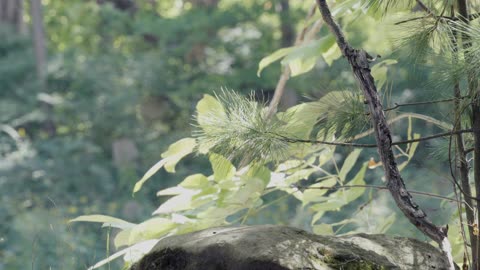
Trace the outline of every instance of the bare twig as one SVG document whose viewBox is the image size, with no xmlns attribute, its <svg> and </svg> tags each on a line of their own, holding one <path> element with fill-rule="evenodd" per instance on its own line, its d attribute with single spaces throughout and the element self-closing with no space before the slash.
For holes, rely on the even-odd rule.
<svg viewBox="0 0 480 270">
<path fill-rule="evenodd" d="M 322 144 L 339 146 L 343 146 L 363 148 L 374 148 L 378 147 L 377 144 L 367 144 L 348 142 L 336 142 L 316 140 L 310 140 L 290 138 L 279 134 L 273 134 L 279 137 L 283 140 L 290 143 L 303 143 Z M 470 133 L 474 131 L 471 129 L 465 129 L 463 130 L 459 130 L 440 133 L 424 137 L 413 139 L 394 142 L 391 143 L 392 146 L 397 145 L 409 144 L 410 143 L 425 141 L 433 139 L 442 137 L 451 136 L 455 134 Z"/>
<path fill-rule="evenodd" d="M 436 100 L 419 102 L 405 103 L 400 103 L 402 104 L 396 103 L 394 103 L 395 106 L 388 108 L 384 109 L 384 111 L 390 111 L 396 109 L 400 107 L 409 106 L 424 105 L 440 103 L 453 101 L 457 101 L 457 100 L 466 98 L 468 96 L 463 96 L 465 97 L 457 97 L 445 99 Z"/>
<path fill-rule="evenodd" d="M 290 77 L 290 70 L 288 66 L 285 66 L 281 75 L 278 81 L 271 101 L 269 106 L 268 111 L 267 117 L 270 118 L 277 110 L 278 105 L 284 92 L 286 84 Z M 295 46 L 300 44 L 312 38 L 313 34 L 306 35 L 309 33 L 314 33 L 318 31 L 321 25 L 322 24 L 318 23 L 322 21 L 317 21 L 314 25 L 309 32 L 307 23 L 310 18 L 314 15 L 317 5 L 313 4 L 308 13 L 305 20 L 305 25 L 300 33 L 296 38 L 295 42 Z"/>
</svg>

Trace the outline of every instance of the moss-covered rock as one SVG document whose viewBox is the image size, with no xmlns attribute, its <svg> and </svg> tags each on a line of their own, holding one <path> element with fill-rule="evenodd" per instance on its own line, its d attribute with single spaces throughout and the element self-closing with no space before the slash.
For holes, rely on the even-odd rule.
<svg viewBox="0 0 480 270">
<path fill-rule="evenodd" d="M 262 270 L 317 269 L 372 270 L 395 269 L 436 270 L 447 269 L 447 261 L 435 247 L 414 239 L 375 235 L 359 234 L 344 236 L 324 236 L 314 235 L 298 229 L 284 226 L 262 225 L 264 226 L 232 227 L 224 227 L 208 229 L 190 234 L 168 237 L 160 241 L 143 259 L 133 266 L 131 270 L 191 270 L 195 269 L 204 270 L 219 270 L 223 269 L 242 270 Z"/>
</svg>

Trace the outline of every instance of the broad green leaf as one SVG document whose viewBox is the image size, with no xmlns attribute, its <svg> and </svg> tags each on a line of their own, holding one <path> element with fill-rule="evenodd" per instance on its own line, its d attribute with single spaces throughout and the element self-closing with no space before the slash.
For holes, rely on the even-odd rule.
<svg viewBox="0 0 480 270">
<path fill-rule="evenodd" d="M 342 55 L 342 54 L 339 48 L 335 43 L 334 45 L 329 48 L 326 52 L 322 53 L 322 56 L 327 65 L 331 66 L 335 60 L 339 59 Z"/>
<path fill-rule="evenodd" d="M 300 58 L 296 58 L 298 59 L 294 59 L 287 62 L 285 62 L 289 67 L 291 72 L 291 76 L 294 77 L 305 73 L 309 71 L 314 68 L 315 65 L 317 60 L 316 58 L 306 58 L 304 59 Z"/>
<path fill-rule="evenodd" d="M 305 163 L 301 160 L 288 160 L 278 165 L 276 170 L 274 171 L 278 172 L 282 172 L 297 168 L 304 164 Z"/>
<path fill-rule="evenodd" d="M 160 155 L 164 158 L 168 160 L 165 165 L 165 169 L 167 172 L 174 173 L 175 171 L 175 165 L 184 157 L 189 154 L 193 152 L 196 145 L 196 140 L 193 138 L 184 138 L 169 146 L 168 150 Z"/>
<path fill-rule="evenodd" d="M 191 153 L 192 153 L 196 145 L 196 140 L 192 138 L 184 138 L 174 143 L 169 147 L 167 151 L 162 154 L 163 159 L 158 162 L 148 170 L 145 174 L 134 186 L 133 193 L 135 193 L 139 191 L 144 183 L 159 170 L 163 167 L 165 167 L 165 170 L 172 173 L 175 172 L 175 166 L 182 158 Z"/>
<path fill-rule="evenodd" d="M 218 115 L 226 115 L 225 110 L 222 104 L 214 97 L 210 95 L 206 94 L 205 94 L 202 99 L 198 102 L 196 107 L 197 117 L 197 122 L 198 122 L 200 126 L 204 125 L 206 120 L 207 119 L 211 117 L 211 114 Z"/>
<path fill-rule="evenodd" d="M 83 215 L 70 220 L 69 219 L 69 223 L 72 222 L 94 222 L 103 223 L 103 227 L 111 226 L 109 227 L 111 227 L 123 229 L 135 226 L 135 224 L 114 217 L 103 215 Z"/>
<path fill-rule="evenodd" d="M 149 252 L 158 242 L 160 240 L 156 239 L 152 239 L 154 240 L 149 240 L 138 243 L 132 246 L 119 251 L 102 260 L 98 262 L 94 265 L 88 268 L 88 270 L 92 270 L 97 269 L 122 256 L 131 252 L 137 252 L 137 250 L 139 250 L 145 254 Z M 136 261 L 131 261 L 132 263 Z"/>
<path fill-rule="evenodd" d="M 353 187 L 346 190 L 345 189 L 344 193 L 347 203 L 353 201 L 358 198 L 364 193 L 366 189 L 363 187 Z M 347 183 L 347 185 L 357 186 L 361 185 L 365 185 L 364 177 L 367 169 L 368 163 L 366 162 L 352 180 Z"/>
<path fill-rule="evenodd" d="M 388 68 L 389 65 L 397 64 L 397 60 L 391 59 L 386 59 L 374 65 L 371 69 L 371 73 L 374 78 L 376 83 L 377 89 L 381 90 L 387 80 L 387 76 Z"/>
<path fill-rule="evenodd" d="M 346 178 L 347 175 L 354 166 L 359 156 L 362 149 L 356 148 L 358 149 L 355 149 L 348 155 L 343 164 L 338 176 L 342 182 L 344 182 Z"/>
<path fill-rule="evenodd" d="M 304 179 L 306 179 L 313 173 L 319 170 L 315 168 L 306 168 L 308 169 L 304 169 L 297 171 L 285 178 L 285 182 L 288 184 L 292 184 Z"/>
<path fill-rule="evenodd" d="M 254 179 L 250 179 L 246 182 L 244 186 L 239 188 L 236 192 L 231 192 L 224 200 L 225 204 L 236 205 L 246 205 L 248 200 L 252 198 L 254 199 L 258 199 L 264 191 L 265 185 L 264 181 L 255 177 Z"/>
<path fill-rule="evenodd" d="M 232 179 L 235 174 L 236 170 L 235 168 L 229 160 L 220 155 L 212 153 L 209 158 L 214 174 L 214 180 L 218 183 L 224 180 Z"/>
<path fill-rule="evenodd" d="M 280 49 L 265 57 L 259 62 L 259 66 L 257 72 L 257 76 L 260 77 L 260 75 L 263 69 L 268 66 L 272 63 L 282 58 L 288 54 L 294 47 L 287 47 L 289 48 L 284 48 Z"/>
<path fill-rule="evenodd" d="M 311 202 L 316 202 L 325 200 L 321 197 L 330 190 L 328 188 L 333 186 L 337 183 L 337 179 L 333 175 L 333 177 L 315 184 L 309 186 L 303 193 L 303 205 L 305 205 Z M 320 189 L 320 187 L 323 187 L 328 189 Z"/>
<path fill-rule="evenodd" d="M 187 189 L 180 185 L 181 186 L 177 186 L 165 189 L 158 191 L 156 195 L 159 196 L 172 196 L 181 194 L 188 191 Z"/>
<path fill-rule="evenodd" d="M 116 234 L 114 240 L 114 244 L 117 249 L 120 247 L 129 245 L 130 234 L 132 230 L 132 228 L 127 228 L 129 229 L 125 229 Z"/>
<path fill-rule="evenodd" d="M 384 221 L 378 226 L 377 227 L 379 228 L 378 233 L 382 233 L 383 234 L 387 232 L 390 227 L 394 224 L 396 218 L 396 214 L 394 212 L 384 219 L 381 219 Z"/>
<path fill-rule="evenodd" d="M 271 177 L 271 171 L 264 166 L 252 166 L 242 178 L 243 178 L 247 177 L 246 181 L 251 181 L 249 180 L 254 179 L 261 180 L 263 184 L 263 188 L 265 188 L 269 182 Z"/>
<path fill-rule="evenodd" d="M 244 206 L 240 205 L 229 205 L 231 206 L 224 207 L 218 208 L 220 207 L 211 207 L 202 212 L 197 215 L 199 218 L 204 219 L 216 220 L 216 221 L 220 220 L 224 220 L 229 216 L 239 211 L 240 210 L 245 208 Z"/>
<path fill-rule="evenodd" d="M 145 221 L 135 226 L 131 231 L 129 238 L 129 245 L 135 244 L 142 241 L 147 240 L 158 238 L 165 235 L 171 230 L 178 225 L 169 219 L 165 218 L 156 217 Z"/>
<path fill-rule="evenodd" d="M 328 224 L 317 224 L 319 225 L 315 225 L 312 227 L 313 233 L 314 233 L 318 235 L 334 235 L 334 232 L 332 226 Z"/>
<path fill-rule="evenodd" d="M 181 187 L 189 189 L 200 189 L 204 187 L 207 187 L 209 184 L 208 178 L 202 174 L 195 174 L 187 177 L 179 184 Z"/>
<path fill-rule="evenodd" d="M 347 203 L 344 200 L 336 198 L 328 198 L 328 200 L 324 202 L 318 203 L 311 206 L 310 207 L 312 210 L 317 212 L 313 217 L 311 223 L 312 224 L 313 224 L 318 220 L 328 211 L 338 210 L 339 209 Z"/>
<path fill-rule="evenodd" d="M 186 189 L 185 192 L 182 193 L 171 198 L 166 201 L 158 208 L 153 212 L 154 216 L 156 214 L 167 214 L 179 211 L 189 210 L 192 209 L 192 196 L 198 193 L 200 191 L 196 190 L 190 190 Z"/>
</svg>

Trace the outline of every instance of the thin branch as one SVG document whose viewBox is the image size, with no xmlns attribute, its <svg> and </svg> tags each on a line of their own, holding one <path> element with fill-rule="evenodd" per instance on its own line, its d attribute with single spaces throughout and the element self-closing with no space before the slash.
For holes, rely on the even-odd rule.
<svg viewBox="0 0 480 270">
<path fill-rule="evenodd" d="M 376 148 L 378 144 L 367 144 L 348 142 L 335 142 L 316 140 L 310 140 L 290 138 L 286 136 L 278 134 L 273 134 L 279 137 L 283 140 L 290 143 L 302 143 L 323 144 L 328 145 L 343 146 L 363 148 Z M 442 137 L 450 136 L 455 134 L 470 133 L 474 131 L 471 129 L 465 129 L 463 130 L 459 130 L 440 133 L 424 137 L 413 139 L 394 142 L 391 143 L 392 146 L 396 145 L 400 145 L 429 140 Z"/>
<path fill-rule="evenodd" d="M 296 187 L 300 190 L 311 189 L 332 190 L 342 189 L 347 188 L 369 188 L 381 190 L 388 190 L 388 187 L 384 186 L 374 185 L 344 185 L 342 186 L 328 187 L 324 187 L 320 186 L 320 187 L 298 186 L 294 186 Z M 454 198 L 452 198 L 432 193 L 419 191 L 409 190 L 407 191 L 411 193 L 419 195 L 424 196 L 436 198 L 453 202 L 465 204 L 465 201 L 461 201 Z"/>
<path fill-rule="evenodd" d="M 268 111 L 267 117 L 270 118 L 277 110 L 278 105 L 284 92 L 286 84 L 290 77 L 291 72 L 289 67 L 285 66 L 281 75 L 278 81 L 271 101 L 269 106 Z M 307 40 L 313 36 L 312 32 L 317 32 L 321 25 L 317 21 L 310 30 L 310 34 L 305 38 L 307 34 L 308 30 L 308 25 L 306 24 L 300 33 L 297 37 L 294 44 L 295 46 L 300 44 Z M 305 22 L 308 22 L 309 19 L 313 17 L 317 5 L 313 4 L 308 13 L 305 19 Z"/>
<path fill-rule="evenodd" d="M 446 99 L 442 99 L 429 101 L 417 102 L 408 103 L 404 103 L 398 104 L 400 103 L 395 103 L 394 102 L 395 106 L 388 108 L 384 109 L 384 111 L 390 111 L 396 109 L 400 107 L 409 106 L 424 105 L 440 103 L 454 101 L 461 99 L 467 98 L 469 96 L 464 96 L 459 98 L 455 97 Z"/>
<path fill-rule="evenodd" d="M 416 0 L 417 4 L 425 11 L 430 15 L 433 16 L 435 16 L 431 9 L 430 9 L 420 0 Z"/>
</svg>

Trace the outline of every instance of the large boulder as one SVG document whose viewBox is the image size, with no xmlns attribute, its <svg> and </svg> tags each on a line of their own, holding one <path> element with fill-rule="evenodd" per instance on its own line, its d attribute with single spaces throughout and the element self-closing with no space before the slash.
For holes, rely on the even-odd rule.
<svg viewBox="0 0 480 270">
<path fill-rule="evenodd" d="M 434 270 L 448 269 L 447 262 L 438 249 L 426 243 L 413 239 L 378 235 L 358 234 L 343 236 L 323 236 L 311 234 L 299 229 L 283 226 L 263 225 L 261 226 L 235 227 L 227 227 L 213 228 L 189 234 L 168 237 L 161 240 L 153 249 L 130 269 L 135 270 L 221 270 L 225 269 L 240 270 L 251 270 L 328 269 L 360 270 L 367 269 L 397 269 Z"/>
</svg>

